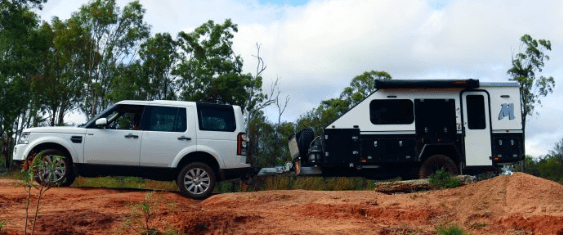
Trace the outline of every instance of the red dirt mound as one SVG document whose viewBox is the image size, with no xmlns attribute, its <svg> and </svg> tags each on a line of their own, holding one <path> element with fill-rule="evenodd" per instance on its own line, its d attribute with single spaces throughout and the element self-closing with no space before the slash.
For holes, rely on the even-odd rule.
<svg viewBox="0 0 563 235">
<path fill-rule="evenodd" d="M 203 201 L 189 200 L 175 193 L 157 193 L 162 200 L 149 223 L 149 227 L 163 232 L 170 230 L 188 234 L 432 234 L 441 226 L 458 225 L 470 234 L 563 234 L 563 185 L 522 173 L 517 173 L 511 176 L 502 176 L 454 189 L 391 195 L 368 191 L 308 191 L 302 190 L 220 194 Z M 142 202 L 147 191 L 140 191 L 62 187 L 49 190 L 42 201 L 36 231 L 40 234 L 103 234 L 138 233 L 123 224 L 132 214 L 131 204 Z M 0 179 L 0 220 L 9 219 L 5 228 L 8 234 L 22 234 L 25 215 L 24 202 L 26 195 L 24 188 L 14 186 L 12 180 Z"/>
</svg>

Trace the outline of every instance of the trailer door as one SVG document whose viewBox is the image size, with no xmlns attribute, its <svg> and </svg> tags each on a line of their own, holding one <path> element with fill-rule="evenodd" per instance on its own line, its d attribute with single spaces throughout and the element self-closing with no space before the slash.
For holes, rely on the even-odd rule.
<svg viewBox="0 0 563 235">
<path fill-rule="evenodd" d="M 491 145 L 491 131 L 489 101 L 488 94 L 483 91 L 471 91 L 462 93 L 464 135 L 464 142 L 466 161 L 466 166 L 490 166 L 492 162 L 491 158 L 492 154 Z"/>
</svg>

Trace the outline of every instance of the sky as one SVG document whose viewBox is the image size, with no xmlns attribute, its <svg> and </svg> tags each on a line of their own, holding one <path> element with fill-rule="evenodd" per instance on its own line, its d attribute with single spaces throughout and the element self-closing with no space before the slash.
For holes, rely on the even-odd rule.
<svg viewBox="0 0 563 235">
<path fill-rule="evenodd" d="M 233 41 L 233 50 L 244 59 L 244 72 L 256 73 L 256 45 L 260 44 L 260 54 L 267 66 L 264 76 L 263 91 L 269 91 L 273 82 L 278 79 L 282 98 L 289 96 L 290 102 L 282 117 L 284 121 L 294 121 L 301 115 L 318 106 L 322 100 L 336 98 L 355 76 L 371 70 L 386 71 L 395 79 L 456 79 L 475 78 L 481 81 L 507 81 L 509 77 L 506 72 L 511 66 L 511 59 L 520 49 L 520 37 L 526 33 L 537 39 L 549 39 L 552 44 L 552 51 L 546 52 L 550 57 L 540 75 L 553 76 L 556 82 L 554 93 L 542 99 L 542 107 L 536 108 L 539 114 L 528 118 L 526 133 L 526 153 L 533 156 L 545 155 L 563 136 L 562 108 L 559 102 L 563 97 L 563 0 L 514 0 L 508 1 L 492 0 L 271 0 L 139 0 L 146 10 L 145 21 L 152 26 L 152 34 L 166 32 L 176 36 L 179 31 L 189 32 L 209 20 L 220 23 L 229 18 L 239 26 Z M 43 20 L 49 21 L 54 15 L 66 20 L 87 0 L 49 0 L 39 14 Z M 272 107 L 265 111 L 272 121 L 277 121 L 277 109 Z M 130 1 L 116 0 L 119 6 L 123 7 Z"/>
</svg>

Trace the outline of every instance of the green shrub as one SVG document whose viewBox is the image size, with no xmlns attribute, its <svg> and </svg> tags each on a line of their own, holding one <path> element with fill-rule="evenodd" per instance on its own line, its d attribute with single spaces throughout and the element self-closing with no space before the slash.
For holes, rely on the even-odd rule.
<svg viewBox="0 0 563 235">
<path fill-rule="evenodd" d="M 450 188 L 452 188 L 457 187 L 461 185 L 461 181 L 452 176 L 446 171 L 442 168 L 429 177 L 429 181 L 432 186 L 437 189 Z"/>
<path fill-rule="evenodd" d="M 446 227 L 440 226 L 436 231 L 437 234 L 444 235 L 464 235 L 466 234 L 464 230 L 460 227 L 457 225 L 452 225 L 448 227 Z"/>
</svg>

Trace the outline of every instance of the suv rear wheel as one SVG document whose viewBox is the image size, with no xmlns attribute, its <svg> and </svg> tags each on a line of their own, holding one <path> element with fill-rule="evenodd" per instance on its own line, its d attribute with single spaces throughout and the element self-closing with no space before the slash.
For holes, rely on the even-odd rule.
<svg viewBox="0 0 563 235">
<path fill-rule="evenodd" d="M 182 194 L 190 198 L 197 199 L 202 199 L 206 198 L 210 196 L 215 186 L 216 182 L 216 177 L 214 171 L 206 164 L 199 162 L 195 162 L 187 165 L 181 170 L 177 178 L 177 184 Z"/>
</svg>

